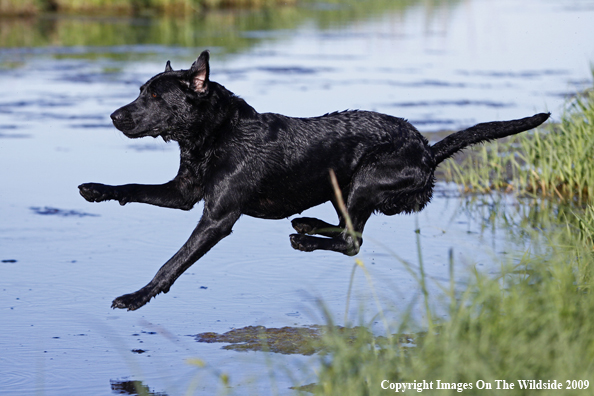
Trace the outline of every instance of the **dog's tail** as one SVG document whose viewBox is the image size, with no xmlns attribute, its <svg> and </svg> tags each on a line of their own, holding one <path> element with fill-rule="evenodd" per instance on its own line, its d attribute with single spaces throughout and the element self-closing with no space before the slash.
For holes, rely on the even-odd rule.
<svg viewBox="0 0 594 396">
<path fill-rule="evenodd" d="M 478 124 L 465 130 L 454 133 L 448 136 L 431 147 L 435 157 L 436 165 L 453 155 L 460 150 L 470 145 L 481 143 L 515 134 L 535 128 L 545 122 L 549 117 L 551 113 L 542 113 L 521 119 L 508 121 L 492 122 Z"/>
</svg>

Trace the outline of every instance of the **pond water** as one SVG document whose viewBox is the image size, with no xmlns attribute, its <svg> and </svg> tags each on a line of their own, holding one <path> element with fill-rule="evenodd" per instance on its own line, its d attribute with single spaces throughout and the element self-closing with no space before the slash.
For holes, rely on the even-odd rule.
<svg viewBox="0 0 594 396">
<path fill-rule="evenodd" d="M 326 323 L 320 300 L 336 322 L 342 325 L 353 258 L 325 252 L 303 253 L 291 249 L 288 236 L 292 231 L 289 220 L 268 221 L 242 217 L 232 233 L 179 279 L 168 294 L 159 296 L 137 312 L 110 310 L 112 298 L 141 288 L 189 236 L 201 214 L 201 205 L 188 213 L 137 204 L 87 203 L 78 195 L 77 184 L 94 181 L 110 184 L 167 182 L 177 173 L 178 146 L 153 139 L 128 140 L 110 124 L 109 113 L 134 99 L 139 85 L 161 70 L 169 59 L 175 68 L 187 68 L 203 48 L 211 49 L 211 78 L 247 100 L 256 110 L 308 117 L 346 108 L 374 110 L 406 118 L 435 141 L 437 131 L 458 129 L 479 122 L 524 117 L 547 109 L 558 120 L 567 96 L 592 85 L 590 64 L 594 59 L 594 0 L 460 1 L 375 1 L 336 3 L 307 2 L 295 7 L 259 11 L 223 12 L 177 18 L 45 17 L 34 20 L 0 20 L 0 277 L 0 395 L 135 394 L 128 381 L 139 381 L 156 394 L 213 394 L 224 389 L 218 376 L 229 374 L 232 394 L 298 394 L 288 387 L 314 382 L 312 357 L 222 350 L 220 344 L 198 344 L 191 335 L 251 326 L 284 327 Z M 494 255 L 520 255 L 527 241 L 509 241 L 504 229 L 485 228 L 486 213 L 466 211 L 453 186 L 439 184 L 434 201 L 419 216 L 374 216 L 366 226 L 365 243 L 359 256 L 372 276 L 372 287 L 359 270 L 355 275 L 349 319 L 363 313 L 368 321 L 378 312 L 373 290 L 392 321 L 419 299 L 419 286 L 400 259 L 416 265 L 418 234 L 431 295 L 440 295 L 439 283 L 449 283 L 448 251 L 454 249 L 456 284 L 463 285 L 469 267 L 495 273 Z M 325 204 L 304 214 L 334 221 L 333 209 Z M 194 358 L 207 362 L 203 369 L 185 361 Z M 413 315 L 422 326 L 422 310 L 414 308 Z M 515 205 L 510 197 L 503 204 Z"/>
</svg>

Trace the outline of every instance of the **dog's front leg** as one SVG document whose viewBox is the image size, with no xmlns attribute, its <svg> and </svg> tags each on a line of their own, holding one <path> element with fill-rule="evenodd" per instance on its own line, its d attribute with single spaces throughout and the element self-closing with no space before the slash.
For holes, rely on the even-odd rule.
<svg viewBox="0 0 594 396">
<path fill-rule="evenodd" d="M 176 179 L 167 183 L 160 185 L 152 185 L 130 184 L 117 186 L 113 186 L 96 183 L 87 183 L 79 185 L 79 192 L 88 202 L 100 202 L 108 200 L 116 200 L 122 205 L 131 202 L 136 202 L 171 208 L 187 210 L 191 209 L 196 202 L 200 199 L 199 194 L 189 191 L 183 192 L 178 186 Z"/>
<path fill-rule="evenodd" d="M 240 216 L 240 212 L 235 212 L 227 213 L 221 216 L 211 217 L 206 210 L 202 218 L 188 240 L 176 254 L 162 266 L 152 280 L 145 286 L 136 292 L 124 295 L 115 299 L 112 304 L 112 308 L 118 308 L 132 310 L 136 310 L 149 302 L 151 298 L 162 292 L 167 293 L 177 278 L 217 243 L 226 236 L 231 233 L 233 225 Z"/>
</svg>

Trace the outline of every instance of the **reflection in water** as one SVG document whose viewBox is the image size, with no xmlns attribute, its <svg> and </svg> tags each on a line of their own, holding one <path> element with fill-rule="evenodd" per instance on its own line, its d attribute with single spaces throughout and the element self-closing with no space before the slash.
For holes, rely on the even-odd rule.
<svg viewBox="0 0 594 396">
<path fill-rule="evenodd" d="M 33 207 L 29 208 L 36 214 L 43 215 L 59 216 L 64 217 L 84 217 L 89 216 L 96 217 L 100 215 L 73 210 L 68 210 L 60 209 L 46 206 L 44 207 Z"/>
<path fill-rule="evenodd" d="M 112 391 L 114 394 L 127 395 L 152 396 L 168 396 L 167 393 L 161 392 L 157 392 L 151 391 L 148 386 L 144 385 L 142 381 L 127 381 L 111 380 L 110 382 Z"/>
<path fill-rule="evenodd" d="M 449 0 L 436 3 L 417 0 L 390 0 L 360 1 L 348 0 L 339 2 L 331 7 L 322 7 L 316 2 L 306 2 L 299 6 L 271 7 L 255 10 L 225 10 L 191 14 L 176 17 L 162 16 L 142 18 L 51 16 L 37 18 L 1 20 L 0 29 L 0 47 L 15 48 L 52 46 L 57 53 L 70 52 L 69 56 L 75 56 L 81 47 L 97 47 L 94 54 L 89 54 L 84 57 L 107 56 L 116 59 L 138 58 L 138 54 L 125 46 L 149 45 L 191 47 L 216 47 L 225 52 L 235 52 L 252 46 L 258 42 L 283 38 L 285 34 L 305 23 L 324 29 L 340 26 L 393 12 L 402 13 L 422 3 L 428 15 L 438 14 L 442 17 L 449 14 L 440 12 L 456 4 L 460 0 Z M 100 47 L 121 47 L 119 51 L 113 48 L 107 50 Z M 62 47 L 70 47 L 69 51 Z"/>
</svg>

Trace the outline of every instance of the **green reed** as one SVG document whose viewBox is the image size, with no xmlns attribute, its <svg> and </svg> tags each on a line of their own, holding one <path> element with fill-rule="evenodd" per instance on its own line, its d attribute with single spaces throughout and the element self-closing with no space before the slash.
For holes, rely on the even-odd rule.
<svg viewBox="0 0 594 396">
<path fill-rule="evenodd" d="M 520 194 L 548 197 L 580 203 L 589 202 L 594 196 L 594 168 L 593 164 L 594 140 L 594 90 L 589 90 L 573 99 L 563 114 L 559 124 L 550 124 L 530 132 L 520 134 L 506 140 L 494 142 L 470 151 L 462 160 L 449 159 L 442 167 L 447 179 L 461 185 L 464 191 L 484 193 L 494 190 L 514 191 Z"/>
<path fill-rule="evenodd" d="M 542 230 L 533 229 L 533 239 L 547 241 L 534 247 L 517 262 L 502 260 L 500 274 L 496 276 L 475 271 L 469 284 L 456 294 L 451 284 L 447 294 L 450 299 L 443 304 L 449 307 L 448 319 L 433 318 L 434 327 L 412 338 L 414 345 L 404 344 L 400 337 L 375 337 L 369 332 L 361 332 L 356 340 L 343 338 L 338 334 L 329 334 L 324 341 L 329 353 L 320 357 L 321 362 L 315 394 L 324 395 L 382 395 L 390 391 L 382 388 L 392 382 L 433 382 L 433 390 L 424 390 L 423 394 L 456 395 L 459 390 L 435 390 L 438 380 L 452 384 L 470 384 L 463 394 L 480 395 L 491 392 L 476 388 L 478 380 L 490 384 L 494 392 L 500 379 L 516 385 L 505 394 L 522 395 L 533 393 L 519 389 L 518 380 L 556 380 L 562 383 L 562 389 L 553 391 L 540 390 L 538 394 L 549 395 L 562 395 L 585 394 L 583 389 L 567 389 L 567 381 L 588 380 L 594 387 L 594 339 L 590 336 L 594 330 L 594 294 L 590 293 L 594 263 L 591 238 L 594 227 L 594 211 L 590 208 L 588 214 L 580 217 L 585 233 L 576 233 L 574 228 L 552 219 L 550 231 L 542 238 Z M 410 325 L 405 318 L 398 327 L 405 328 Z"/>
</svg>

